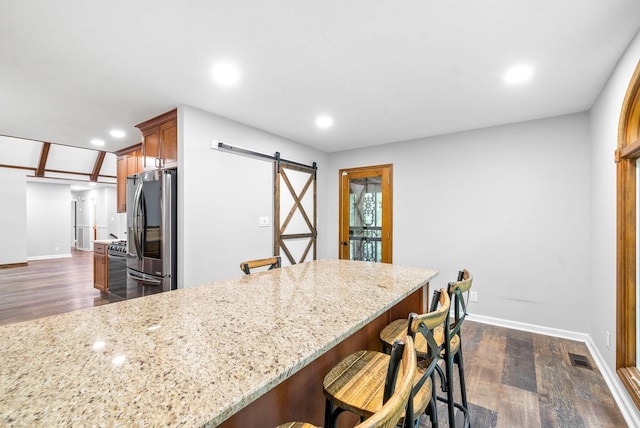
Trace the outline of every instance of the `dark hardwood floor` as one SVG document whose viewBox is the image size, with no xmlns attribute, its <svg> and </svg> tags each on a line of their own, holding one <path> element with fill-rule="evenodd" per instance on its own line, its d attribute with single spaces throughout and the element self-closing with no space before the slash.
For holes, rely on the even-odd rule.
<svg viewBox="0 0 640 428">
<path fill-rule="evenodd" d="M 67 312 L 108 303 L 107 295 L 101 295 L 99 290 L 93 288 L 93 252 L 72 250 L 72 258 L 67 258 L 30 261 L 27 266 L 0 269 L 0 325 L 14 323 Z"/>
<path fill-rule="evenodd" d="M 610 428 L 627 427 L 626 423 L 603 377 L 584 343 L 475 322 L 466 321 L 462 329 L 465 374 L 471 426 L 475 428 L 551 428 Z M 569 353 L 586 357 L 591 369 L 572 365 Z M 448 426 L 447 408 L 439 402 L 438 413 L 441 426 Z M 461 414 L 457 414 L 456 426 L 463 426 Z M 431 427 L 423 417 L 420 427 Z M 459 402 L 459 388 L 455 393 Z M 456 386 L 458 381 L 456 370 Z M 439 390 L 439 395 L 445 395 Z"/>
<path fill-rule="evenodd" d="M 467 321 L 463 327 L 463 347 L 468 396 L 470 403 L 471 426 L 475 428 L 622 427 L 627 426 L 604 380 L 584 343 Z M 0 326 L 108 303 L 106 296 L 93 287 L 93 252 L 73 251 L 73 258 L 30 261 L 28 266 L 0 269 Z M 585 356 L 593 369 L 575 367 L 570 363 L 569 353 Z M 448 426 L 446 407 L 439 405 L 440 427 Z M 420 427 L 431 426 L 423 419 Z"/>
</svg>

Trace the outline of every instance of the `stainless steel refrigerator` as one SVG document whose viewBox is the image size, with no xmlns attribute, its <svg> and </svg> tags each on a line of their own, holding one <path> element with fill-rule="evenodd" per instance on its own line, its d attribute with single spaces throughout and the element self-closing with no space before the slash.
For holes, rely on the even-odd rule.
<svg viewBox="0 0 640 428">
<path fill-rule="evenodd" d="M 127 220 L 128 224 L 127 241 L 127 270 L 128 282 L 135 281 L 137 285 L 146 288 L 155 288 L 150 292 L 169 291 L 177 288 L 177 247 L 176 243 L 177 215 L 177 170 L 173 169 L 142 172 L 127 178 Z"/>
</svg>

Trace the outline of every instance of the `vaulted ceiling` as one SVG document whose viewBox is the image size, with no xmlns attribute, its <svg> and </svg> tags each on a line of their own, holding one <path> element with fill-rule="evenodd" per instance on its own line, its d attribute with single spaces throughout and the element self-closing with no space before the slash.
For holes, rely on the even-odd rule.
<svg viewBox="0 0 640 428">
<path fill-rule="evenodd" d="M 101 150 L 111 152 L 141 141 L 135 125 L 184 103 L 329 152 L 589 110 L 625 48 L 640 28 L 640 0 L 502 0 L 408 1 L 336 0 L 309 1 L 291 0 L 191 0 L 187 2 L 160 0 L 63 1 L 20 0 L 0 2 L 0 134 L 72 146 L 89 147 L 92 138 L 106 141 Z M 235 86 L 218 86 L 211 77 L 213 66 L 224 60 L 237 66 L 239 79 Z M 509 66 L 525 63 L 532 67 L 531 81 L 521 85 L 506 85 L 502 76 Z M 313 122 L 321 114 L 333 117 L 333 127 L 319 130 Z M 122 139 L 109 136 L 112 128 L 126 132 Z"/>
<path fill-rule="evenodd" d="M 89 188 L 81 182 L 97 184 L 114 184 L 116 177 L 116 156 L 112 153 L 80 147 L 68 146 L 44 142 L 14 138 L 0 135 L 0 167 L 26 170 L 29 177 L 62 181 L 72 184 L 72 190 L 84 190 Z"/>
</svg>

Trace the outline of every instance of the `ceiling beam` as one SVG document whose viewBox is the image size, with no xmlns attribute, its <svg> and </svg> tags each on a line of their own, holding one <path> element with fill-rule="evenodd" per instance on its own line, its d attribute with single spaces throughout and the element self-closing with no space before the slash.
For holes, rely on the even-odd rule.
<svg viewBox="0 0 640 428">
<path fill-rule="evenodd" d="M 106 153 L 105 151 L 100 151 L 97 156 L 93 171 L 90 177 L 90 181 L 92 182 L 96 182 L 98 178 Z"/>
<path fill-rule="evenodd" d="M 38 177 L 44 177 L 45 167 L 47 160 L 51 143 L 47 142 L 44 142 L 42 147 L 38 168 L 36 169 L 35 176 Z"/>
<path fill-rule="evenodd" d="M 17 169 L 30 170 L 35 171 L 35 168 L 31 167 L 21 166 L 14 165 L 0 164 L 0 168 L 10 168 Z"/>
</svg>

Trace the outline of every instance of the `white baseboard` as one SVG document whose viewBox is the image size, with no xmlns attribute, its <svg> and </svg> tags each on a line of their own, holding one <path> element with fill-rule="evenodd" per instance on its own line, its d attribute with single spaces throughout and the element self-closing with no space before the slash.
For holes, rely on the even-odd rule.
<svg viewBox="0 0 640 428">
<path fill-rule="evenodd" d="M 640 413 L 616 374 L 609 367 L 589 334 L 582 333 L 523 323 L 479 315 L 468 314 L 468 319 L 472 321 L 540 334 L 583 342 L 587 347 L 615 400 L 629 427 L 640 427 Z"/>
<path fill-rule="evenodd" d="M 42 260 L 50 259 L 65 258 L 69 258 L 73 256 L 69 253 L 67 254 L 57 254 L 53 255 L 33 256 L 27 257 L 27 261 Z"/>
</svg>

